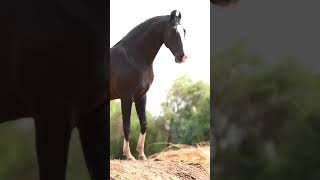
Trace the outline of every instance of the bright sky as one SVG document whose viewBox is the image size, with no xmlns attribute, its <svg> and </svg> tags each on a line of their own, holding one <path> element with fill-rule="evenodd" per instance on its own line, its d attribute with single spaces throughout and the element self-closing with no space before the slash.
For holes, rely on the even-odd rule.
<svg viewBox="0 0 320 180">
<path fill-rule="evenodd" d="M 155 16 L 164 15 L 169 15 L 172 10 L 179 10 L 182 16 L 181 23 L 186 30 L 186 38 L 184 44 L 185 55 L 189 56 L 185 64 L 176 64 L 174 57 L 164 44 L 157 55 L 153 65 L 154 67 L 154 80 L 152 85 L 147 94 L 147 110 L 154 115 L 159 115 L 161 111 L 161 107 L 160 104 L 165 100 L 167 92 L 175 79 L 185 74 L 192 78 L 194 80 L 201 80 L 207 82 L 209 85 L 210 79 L 210 1 L 180 0 L 110 0 L 110 48 L 114 45 L 132 29 L 139 24 L 144 21 Z"/>
</svg>

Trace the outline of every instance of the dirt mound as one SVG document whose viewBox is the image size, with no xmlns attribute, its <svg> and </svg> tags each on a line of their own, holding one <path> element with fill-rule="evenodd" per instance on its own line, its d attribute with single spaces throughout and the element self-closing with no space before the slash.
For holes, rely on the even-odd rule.
<svg viewBox="0 0 320 180">
<path fill-rule="evenodd" d="M 110 176 L 112 180 L 118 180 L 122 179 L 129 180 L 160 180 L 164 179 L 173 180 L 191 180 L 195 179 L 204 180 L 210 179 L 210 165 L 209 161 L 210 157 L 210 150 L 209 145 L 192 146 L 182 145 L 172 145 L 167 148 L 162 152 L 150 156 L 148 161 L 137 161 L 115 160 L 110 160 L 111 170 Z"/>
<path fill-rule="evenodd" d="M 153 155 L 148 158 L 150 159 L 171 160 L 176 160 L 180 161 L 180 160 L 196 162 L 206 163 L 210 163 L 210 145 L 207 143 L 200 143 L 193 146 L 180 144 L 176 145 L 173 145 L 169 146 L 161 152 Z"/>
</svg>

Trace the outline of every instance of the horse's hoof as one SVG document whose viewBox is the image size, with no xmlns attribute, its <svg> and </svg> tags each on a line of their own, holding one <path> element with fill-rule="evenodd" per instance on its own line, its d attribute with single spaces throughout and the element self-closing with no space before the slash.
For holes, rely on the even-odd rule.
<svg viewBox="0 0 320 180">
<path fill-rule="evenodd" d="M 132 155 L 131 157 L 127 157 L 127 160 L 132 161 L 136 161 L 136 160 Z"/>
<path fill-rule="evenodd" d="M 145 160 L 143 161 L 147 160 L 147 159 L 145 155 L 139 155 L 138 158 L 140 160 Z"/>
</svg>

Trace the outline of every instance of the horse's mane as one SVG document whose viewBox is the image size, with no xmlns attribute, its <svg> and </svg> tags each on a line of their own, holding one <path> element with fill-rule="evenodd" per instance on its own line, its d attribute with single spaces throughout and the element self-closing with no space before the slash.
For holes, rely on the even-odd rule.
<svg viewBox="0 0 320 180">
<path fill-rule="evenodd" d="M 113 46 L 117 45 L 122 42 L 132 39 L 136 38 L 138 36 L 147 30 L 149 29 L 147 28 L 151 26 L 150 25 L 155 23 L 160 22 L 160 21 L 169 19 L 169 15 L 166 15 L 162 16 L 158 16 L 148 19 L 145 21 L 141 23 L 135 27 L 130 31 L 117 43 Z"/>
</svg>

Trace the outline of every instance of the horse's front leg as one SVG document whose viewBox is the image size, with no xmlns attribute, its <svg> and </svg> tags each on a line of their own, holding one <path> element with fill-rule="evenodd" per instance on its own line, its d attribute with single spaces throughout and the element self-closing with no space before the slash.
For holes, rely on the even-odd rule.
<svg viewBox="0 0 320 180">
<path fill-rule="evenodd" d="M 136 160 L 132 155 L 130 150 L 129 139 L 131 124 L 131 120 L 130 120 L 132 104 L 133 103 L 133 99 L 130 95 L 130 97 L 121 98 L 121 104 L 123 123 L 124 138 L 123 149 L 123 155 L 126 156 L 127 160 Z"/>
<path fill-rule="evenodd" d="M 108 176 L 109 172 L 108 160 L 109 152 L 108 144 L 109 142 L 109 114 L 108 112 L 109 108 L 109 104 L 102 104 L 93 111 L 88 114 L 88 116 L 80 120 L 78 124 L 78 128 L 80 136 L 82 147 L 84 154 L 88 170 L 92 180 L 106 180 Z"/>
<path fill-rule="evenodd" d="M 35 118 L 36 138 L 36 143 L 38 159 L 39 170 L 40 176 L 40 180 L 64 180 L 66 177 L 66 171 L 67 157 L 70 137 L 72 128 L 70 125 L 68 116 L 65 112 L 55 111 L 50 112 L 47 110 L 40 113 L 39 117 Z M 53 109 L 57 107 L 53 107 L 49 109 Z"/>
<path fill-rule="evenodd" d="M 138 141 L 136 150 L 138 151 L 139 155 L 139 159 L 142 160 L 147 160 L 147 159 L 144 153 L 144 146 L 146 134 L 147 126 L 147 122 L 145 110 L 146 108 L 146 94 L 144 94 L 144 95 L 135 101 L 135 104 L 138 116 L 140 123 L 140 130 L 139 139 Z"/>
</svg>

